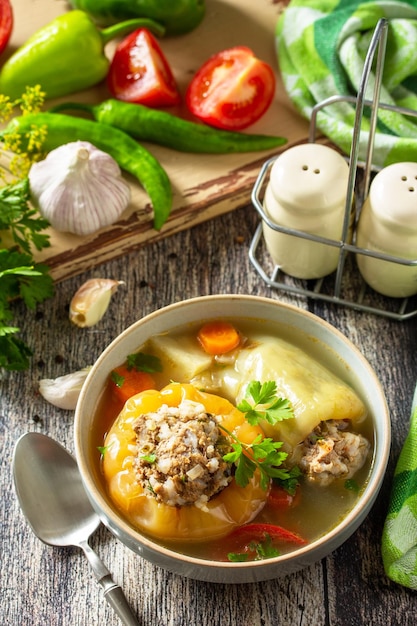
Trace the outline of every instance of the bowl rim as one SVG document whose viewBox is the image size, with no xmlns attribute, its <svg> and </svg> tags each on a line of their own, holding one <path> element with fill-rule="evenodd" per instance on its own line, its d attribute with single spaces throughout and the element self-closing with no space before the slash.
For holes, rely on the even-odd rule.
<svg viewBox="0 0 417 626">
<path fill-rule="evenodd" d="M 152 553 L 160 555 L 165 562 L 175 561 L 181 562 L 188 567 L 233 570 L 248 569 L 253 570 L 282 565 L 295 559 L 302 560 L 304 556 L 310 564 L 309 555 L 327 546 L 325 554 L 329 554 L 350 537 L 367 516 L 380 490 L 388 462 L 391 443 L 391 420 L 385 395 L 376 373 L 360 350 L 341 331 L 325 320 L 311 312 L 293 304 L 261 296 L 241 294 L 213 294 L 181 300 L 155 310 L 134 322 L 113 339 L 101 353 L 93 365 L 82 388 L 75 412 L 74 427 L 74 438 L 76 457 L 84 485 L 91 502 L 105 525 L 124 543 L 123 534 L 129 537 L 129 542 L 141 545 Z M 319 326 L 343 343 L 361 364 L 373 380 L 379 397 L 379 403 L 383 410 L 378 416 L 378 420 L 382 420 L 381 429 L 385 436 L 378 441 L 374 423 L 374 452 L 368 481 L 359 499 L 345 517 L 332 529 L 305 546 L 301 546 L 286 554 L 262 560 L 241 562 L 216 561 L 185 555 L 161 544 L 136 529 L 113 508 L 109 504 L 94 481 L 84 454 L 81 433 L 82 410 L 89 387 L 94 381 L 98 371 L 114 347 L 125 341 L 126 337 L 145 324 L 151 324 L 154 319 L 165 313 L 173 312 L 185 306 L 192 306 L 216 300 L 221 301 L 239 300 L 256 303 L 266 306 L 275 306 Z M 254 319 L 255 316 L 242 314 L 238 317 Z M 377 466 L 376 451 L 378 443 L 379 461 Z M 301 332 L 308 336 L 309 332 L 300 328 Z M 344 364 L 345 359 L 336 354 Z M 207 320 L 215 316 L 208 314 Z M 325 340 L 319 340 L 326 346 Z M 96 403 L 100 396 L 96 395 Z M 340 539 L 346 533 L 346 537 Z M 167 565 L 162 566 L 169 569 Z"/>
</svg>

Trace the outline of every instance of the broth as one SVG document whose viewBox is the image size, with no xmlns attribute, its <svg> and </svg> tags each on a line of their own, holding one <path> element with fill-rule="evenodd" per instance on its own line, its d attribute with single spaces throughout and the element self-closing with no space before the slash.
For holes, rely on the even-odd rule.
<svg viewBox="0 0 417 626">
<path fill-rule="evenodd" d="M 287 354 L 285 350 L 294 350 L 291 363 L 300 361 L 298 379 L 306 384 L 317 379 L 324 390 L 341 389 L 336 401 L 342 404 L 345 396 L 357 404 L 357 415 L 352 415 L 352 425 L 349 430 L 366 438 L 371 445 L 365 461 L 349 483 L 354 489 L 347 488 L 345 477 L 337 478 L 325 487 L 303 475 L 299 479 L 299 504 L 282 509 L 278 509 L 270 503 L 265 493 L 265 501 L 254 516 L 244 522 L 278 525 L 300 536 L 308 543 L 322 536 L 337 525 L 354 506 L 366 483 L 371 464 L 373 443 L 373 431 L 370 416 L 359 415 L 361 406 L 366 409 L 353 390 L 342 379 L 346 372 L 343 362 L 335 361 L 335 355 L 328 351 L 328 359 L 320 364 L 317 354 L 323 354 L 323 346 L 315 340 L 307 345 L 296 335 L 282 337 L 274 324 L 240 319 L 232 322 L 241 334 L 242 341 L 239 347 L 219 357 L 213 357 L 204 353 L 196 337 L 203 322 L 178 328 L 169 333 L 151 338 L 136 351 L 158 357 L 162 364 L 162 371 L 153 373 L 156 389 L 162 389 L 174 379 L 177 383 L 193 383 L 197 388 L 225 398 L 235 405 L 243 392 L 246 372 L 245 365 L 250 370 L 250 360 L 264 340 L 274 345 L 279 341 L 278 354 Z M 145 528 L 138 526 L 139 530 L 170 549 L 204 559 L 227 560 L 229 536 L 224 532 L 210 540 L 205 537 L 195 536 L 193 527 L 182 537 L 155 536 Z M 117 399 L 109 385 L 104 391 L 97 413 L 93 438 L 95 447 L 102 446 L 123 407 L 123 403 Z M 292 427 L 290 432 L 282 426 L 280 441 L 284 440 L 284 448 L 289 455 L 287 461 L 295 462 L 300 447 Z M 296 544 L 278 541 L 279 554 L 284 554 L 298 548 Z M 326 412 L 326 398 L 312 405 L 310 413 Z M 300 423 L 305 422 L 304 431 L 311 423 L 312 417 L 301 416 Z M 271 365 L 271 359 L 265 359 L 263 371 L 275 370 Z M 101 474 L 102 486 L 109 493 L 109 480 Z M 124 510 L 124 515 L 133 526 L 137 526 L 135 518 Z M 289 365 L 283 368 L 283 375 L 295 375 Z M 329 415 L 324 419 L 342 419 L 343 415 Z M 266 425 L 265 432 L 268 437 L 274 429 Z M 221 495 L 214 495 L 212 501 L 220 500 Z M 306 364 L 315 368 L 312 372 L 306 369 Z M 110 494 L 109 498 L 115 506 L 114 499 Z M 174 516 L 176 507 L 170 507 Z M 240 367 L 240 373 L 236 376 L 235 371 Z M 185 506 L 195 508 L 194 503 Z M 258 362 L 254 370 L 259 371 Z M 232 488 L 228 485 L 223 492 Z M 325 382 L 321 384 L 321 375 Z"/>
</svg>

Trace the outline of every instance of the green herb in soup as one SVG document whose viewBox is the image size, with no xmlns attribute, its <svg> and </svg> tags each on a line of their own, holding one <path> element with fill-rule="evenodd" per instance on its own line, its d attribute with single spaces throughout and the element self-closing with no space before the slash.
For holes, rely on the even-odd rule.
<svg viewBox="0 0 417 626">
<path fill-rule="evenodd" d="M 365 406 L 354 390 L 294 339 L 281 338 L 275 326 L 242 319 L 238 323 L 232 320 L 217 320 L 180 328 L 170 333 L 152 337 L 132 355 L 112 374 L 100 408 L 101 435 L 96 444 L 107 451 L 102 457 L 102 473 L 110 499 L 133 526 L 172 549 L 206 559 L 241 561 L 264 559 L 287 553 L 320 537 L 336 525 L 354 505 L 366 482 L 369 471 L 372 447 L 372 430 Z"/>
</svg>

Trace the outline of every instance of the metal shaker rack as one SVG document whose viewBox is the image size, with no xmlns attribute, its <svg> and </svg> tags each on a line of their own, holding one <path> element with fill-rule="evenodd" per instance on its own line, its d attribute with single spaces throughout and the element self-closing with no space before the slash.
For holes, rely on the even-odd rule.
<svg viewBox="0 0 417 626">
<path fill-rule="evenodd" d="M 417 315 L 417 296 L 406 298 L 388 298 L 378 294 L 364 282 L 355 265 L 355 254 L 361 254 L 408 266 L 417 266 L 417 260 L 408 260 L 355 246 L 355 237 L 351 240 L 349 233 L 351 222 L 351 207 L 355 205 L 354 233 L 363 203 L 367 196 L 372 175 L 380 169 L 372 165 L 373 149 L 379 109 L 385 109 L 417 118 L 417 111 L 386 104 L 380 102 L 380 95 L 387 39 L 388 21 L 384 18 L 379 20 L 372 37 L 367 54 L 357 96 L 333 96 L 316 105 L 313 109 L 310 124 L 309 142 L 314 143 L 316 139 L 316 122 L 318 113 L 327 106 L 340 102 L 346 102 L 356 105 L 356 109 L 350 156 L 347 160 L 349 164 L 349 173 L 342 236 L 340 240 L 330 239 L 299 230 L 283 227 L 272 222 L 264 210 L 262 202 L 266 184 L 271 168 L 277 157 L 273 157 L 266 162 L 260 172 L 252 192 L 252 203 L 263 221 L 272 229 L 291 236 L 317 242 L 340 250 L 337 269 L 330 275 L 318 280 L 305 280 L 292 278 L 284 273 L 268 257 L 262 235 L 262 221 L 258 226 L 249 248 L 249 258 L 256 271 L 270 287 L 298 295 L 326 301 L 397 320 L 405 320 Z M 363 114 L 366 107 L 370 109 L 370 128 L 365 162 L 359 161 L 359 146 Z M 376 57 L 375 78 L 372 100 L 365 99 L 365 95 L 375 57 Z"/>
</svg>

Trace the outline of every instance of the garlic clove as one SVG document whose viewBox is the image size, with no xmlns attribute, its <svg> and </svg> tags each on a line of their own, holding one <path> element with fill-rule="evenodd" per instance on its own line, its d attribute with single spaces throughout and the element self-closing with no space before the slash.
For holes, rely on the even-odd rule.
<svg viewBox="0 0 417 626">
<path fill-rule="evenodd" d="M 94 278 L 86 281 L 75 293 L 70 303 L 70 308 L 69 315 L 70 321 L 79 327 L 91 327 L 100 321 L 106 312 L 110 302 L 111 297 L 116 291 L 119 285 L 124 284 L 124 282 L 111 279 L 98 278 Z"/>
<path fill-rule="evenodd" d="M 80 393 L 85 380 L 92 366 L 87 366 L 81 370 L 53 379 L 41 379 L 39 382 L 39 391 L 43 398 L 56 407 L 67 410 L 75 410 Z"/>
<path fill-rule="evenodd" d="M 33 164 L 29 172 L 29 181 L 32 200 L 43 217 L 58 231 L 69 232 L 79 235 L 87 235 L 114 223 L 128 206 L 131 195 L 129 184 L 123 179 L 121 169 L 111 156 L 85 141 L 77 141 L 65 144 L 51 151 L 44 160 Z"/>
</svg>

